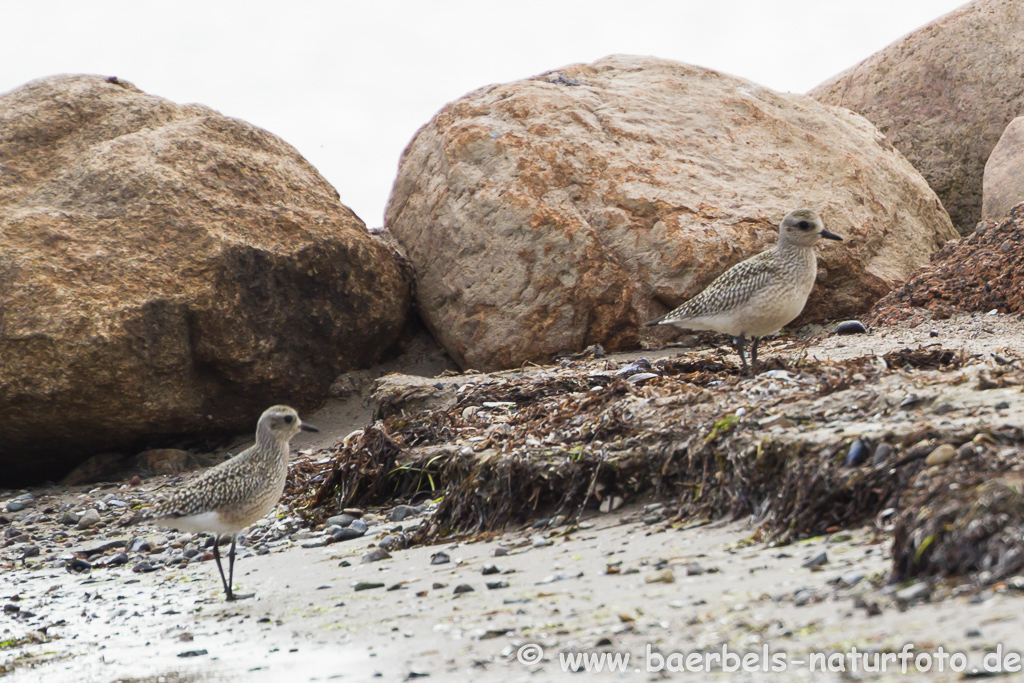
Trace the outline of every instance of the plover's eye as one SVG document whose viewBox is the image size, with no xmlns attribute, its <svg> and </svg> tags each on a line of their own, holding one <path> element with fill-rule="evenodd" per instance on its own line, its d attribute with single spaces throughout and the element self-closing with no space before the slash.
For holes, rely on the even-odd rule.
<svg viewBox="0 0 1024 683">
<path fill-rule="evenodd" d="M 806 230 L 810 229 L 811 225 L 808 221 L 802 220 L 796 225 L 802 230 Z"/>
<path fill-rule="evenodd" d="M 290 415 L 286 415 L 284 418 L 285 423 L 287 424 L 291 424 L 293 423 L 295 418 L 294 417 Z"/>
</svg>

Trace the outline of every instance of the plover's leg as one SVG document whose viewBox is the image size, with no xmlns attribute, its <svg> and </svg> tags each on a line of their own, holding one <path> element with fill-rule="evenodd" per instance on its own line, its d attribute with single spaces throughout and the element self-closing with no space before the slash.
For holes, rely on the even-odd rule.
<svg viewBox="0 0 1024 683">
<path fill-rule="evenodd" d="M 229 553 L 229 576 L 228 581 L 230 586 L 233 586 L 233 566 L 235 561 L 236 543 L 236 535 L 232 534 L 231 546 Z M 234 596 L 229 589 L 229 599 L 233 600 L 235 596 Z"/>
<path fill-rule="evenodd" d="M 234 600 L 230 584 L 223 571 L 219 550 L 219 541 L 222 535 L 215 535 L 213 553 L 225 590 L 228 602 Z M 232 550 L 231 559 L 233 564 L 233 545 Z"/>
<path fill-rule="evenodd" d="M 757 354 L 760 337 L 752 336 L 751 339 L 751 374 L 756 376 L 758 368 L 758 359 Z"/>
<path fill-rule="evenodd" d="M 744 352 L 745 338 L 743 334 L 738 336 L 733 336 L 732 339 L 733 346 L 740 358 L 741 362 L 741 370 L 742 374 L 747 374 L 748 367 Z"/>
</svg>

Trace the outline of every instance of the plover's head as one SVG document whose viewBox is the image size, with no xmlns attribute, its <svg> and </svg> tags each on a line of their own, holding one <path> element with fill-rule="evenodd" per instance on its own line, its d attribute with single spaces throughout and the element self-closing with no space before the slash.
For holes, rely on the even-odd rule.
<svg viewBox="0 0 1024 683">
<path fill-rule="evenodd" d="M 257 436 L 287 442 L 300 431 L 319 432 L 317 428 L 311 425 L 303 423 L 294 409 L 288 406 L 277 405 L 265 410 L 258 421 Z"/>
<path fill-rule="evenodd" d="M 825 229 L 820 217 L 813 209 L 798 209 L 791 212 L 785 217 L 780 225 L 779 241 L 803 247 L 811 247 L 818 243 L 822 238 L 842 241 L 841 237 Z"/>
</svg>

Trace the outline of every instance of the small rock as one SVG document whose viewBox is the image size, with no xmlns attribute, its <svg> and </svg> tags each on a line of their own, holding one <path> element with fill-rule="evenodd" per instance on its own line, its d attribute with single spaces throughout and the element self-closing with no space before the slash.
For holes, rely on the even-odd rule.
<svg viewBox="0 0 1024 683">
<path fill-rule="evenodd" d="M 417 507 L 406 505 L 398 505 L 389 512 L 388 519 L 393 522 L 400 522 L 420 514 L 421 510 Z"/>
<path fill-rule="evenodd" d="M 80 529 L 87 529 L 95 525 L 101 521 L 99 513 L 94 509 L 90 508 L 83 513 L 76 525 L 76 528 Z"/>
<path fill-rule="evenodd" d="M 183 658 L 202 656 L 207 655 L 208 651 L 205 649 L 200 649 L 198 650 L 192 650 L 179 653 L 176 657 Z"/>
<path fill-rule="evenodd" d="M 926 582 L 922 581 L 896 592 L 894 596 L 897 601 L 905 603 L 910 603 L 922 599 L 927 599 L 931 594 L 932 590 L 930 585 Z"/>
<path fill-rule="evenodd" d="M 532 539 L 531 544 L 534 548 L 539 548 L 549 546 L 554 544 L 551 540 L 541 536 L 537 536 Z"/>
<path fill-rule="evenodd" d="M 362 557 L 361 563 L 367 563 L 374 562 L 390 558 L 391 556 L 389 552 L 382 548 L 377 547 Z"/>
<path fill-rule="evenodd" d="M 80 513 L 70 511 L 66 511 L 61 515 L 59 519 L 60 523 L 67 525 L 73 525 L 77 524 L 81 517 Z"/>
<path fill-rule="evenodd" d="M 131 486 L 137 486 L 141 484 L 142 480 L 140 476 L 136 475 L 131 478 L 131 479 L 129 483 Z"/>
<path fill-rule="evenodd" d="M 492 564 L 487 564 L 483 566 L 481 571 L 482 575 L 488 575 L 500 573 L 500 569 L 496 565 Z"/>
<path fill-rule="evenodd" d="M 510 584 L 504 580 L 500 580 L 502 581 L 488 582 L 486 585 L 488 589 L 493 590 L 499 589 L 508 588 Z"/>
<path fill-rule="evenodd" d="M 701 575 L 707 573 L 712 573 L 712 571 L 718 571 L 716 570 L 710 570 L 705 568 L 698 563 L 694 562 L 686 565 L 685 567 L 686 575 L 689 576 L 694 576 Z"/>
<path fill-rule="evenodd" d="M 348 527 L 355 519 L 355 517 L 345 514 L 333 516 L 326 520 L 326 525 L 329 526 Z"/>
<path fill-rule="evenodd" d="M 507 556 L 509 553 L 509 548 L 499 547 L 495 549 L 494 554 L 495 557 Z"/>
<path fill-rule="evenodd" d="M 88 571 L 91 569 L 92 565 L 87 561 L 77 557 L 75 557 L 68 563 L 67 568 L 69 572 L 74 572 L 78 573 Z"/>
<path fill-rule="evenodd" d="M 355 519 L 349 524 L 348 528 L 364 533 L 368 530 L 368 526 L 367 522 L 361 519 Z"/>
<path fill-rule="evenodd" d="M 645 583 L 675 583 L 675 578 L 671 569 L 665 568 L 647 575 L 644 579 Z"/>
<path fill-rule="evenodd" d="M 337 528 L 331 534 L 335 541 L 339 542 L 349 540 L 356 538 L 362 537 L 365 533 L 349 527 L 345 528 Z"/>
<path fill-rule="evenodd" d="M 839 335 L 844 335 L 863 334 L 867 331 L 865 326 L 858 320 L 849 320 L 839 323 L 836 327 L 836 333 Z"/>
<path fill-rule="evenodd" d="M 338 566 L 341 567 L 347 567 L 351 566 L 351 563 L 346 560 L 342 560 L 339 564 Z"/>
<path fill-rule="evenodd" d="M 794 605 L 798 607 L 803 606 L 813 601 L 815 597 L 813 593 L 805 589 L 801 589 L 794 594 L 793 599 Z"/>
<path fill-rule="evenodd" d="M 942 444 L 936 448 L 926 457 L 925 462 L 926 466 L 931 466 L 944 464 L 952 460 L 956 454 L 956 449 L 950 444 Z"/>
<path fill-rule="evenodd" d="M 872 458 L 872 465 L 877 466 L 887 462 L 892 453 L 892 447 L 886 443 L 880 443 L 877 447 Z"/>
<path fill-rule="evenodd" d="M 454 590 L 454 594 L 457 595 L 469 592 L 474 592 L 475 590 L 473 587 L 467 584 L 461 584 L 456 586 Z"/>
<path fill-rule="evenodd" d="M 932 410 L 933 414 L 942 415 L 950 413 L 955 411 L 958 409 L 952 404 L 947 402 L 943 402 L 934 407 Z"/>
<path fill-rule="evenodd" d="M 866 607 L 867 616 L 878 616 L 882 614 L 882 610 L 877 602 L 870 602 Z"/>
<path fill-rule="evenodd" d="M 6 604 L 3 609 L 4 613 L 9 614 L 17 614 L 20 610 L 20 606 L 13 604 Z"/>
<path fill-rule="evenodd" d="M 1002 401 L 995 404 L 994 408 L 997 410 L 1004 410 L 1009 409 L 1010 405 L 1007 401 Z"/>
<path fill-rule="evenodd" d="M 26 505 L 25 503 L 17 500 L 13 500 L 8 502 L 5 509 L 9 512 L 17 512 L 25 509 Z"/>
<path fill-rule="evenodd" d="M 403 533 L 387 534 L 378 542 L 378 546 L 389 551 L 401 550 L 407 546 L 409 540 L 407 535 Z"/>
<path fill-rule="evenodd" d="M 758 424 L 762 427 L 771 428 L 776 427 L 785 428 L 789 428 L 793 427 L 793 423 L 785 414 L 780 414 L 761 420 Z"/>
<path fill-rule="evenodd" d="M 157 565 L 150 562 L 140 562 L 133 567 L 132 571 L 136 573 L 147 573 L 155 571 L 159 568 Z"/>
<path fill-rule="evenodd" d="M 871 445 L 866 439 L 858 438 L 853 441 L 844 460 L 844 467 L 857 467 L 867 461 L 871 456 Z"/>
<path fill-rule="evenodd" d="M 956 458 L 961 459 L 974 458 L 978 452 L 972 443 L 968 442 L 961 445 L 957 450 Z"/>
<path fill-rule="evenodd" d="M 337 541 L 332 535 L 325 535 L 315 539 L 303 542 L 300 547 L 310 549 L 324 547 Z"/>
<path fill-rule="evenodd" d="M 39 556 L 41 551 L 38 546 L 31 545 L 26 547 L 22 548 L 22 559 Z"/>
<path fill-rule="evenodd" d="M 965 636 L 969 638 L 974 638 L 982 636 L 982 632 L 977 629 L 973 628 L 971 629 L 967 629 Z"/>
<path fill-rule="evenodd" d="M 353 585 L 353 590 L 357 592 L 360 591 L 373 589 L 380 588 L 385 586 L 385 584 L 381 582 L 374 582 L 358 581 Z"/>
<path fill-rule="evenodd" d="M 450 562 L 450 556 L 443 552 L 436 552 L 431 557 L 431 565 L 445 564 Z"/>
<path fill-rule="evenodd" d="M 865 576 L 862 572 L 852 571 L 844 574 L 840 577 L 839 584 L 844 587 L 851 587 L 855 585 L 865 578 Z"/>
<path fill-rule="evenodd" d="M 822 551 L 802 563 L 802 567 L 811 569 L 821 567 L 829 562 L 826 551 Z"/>
</svg>

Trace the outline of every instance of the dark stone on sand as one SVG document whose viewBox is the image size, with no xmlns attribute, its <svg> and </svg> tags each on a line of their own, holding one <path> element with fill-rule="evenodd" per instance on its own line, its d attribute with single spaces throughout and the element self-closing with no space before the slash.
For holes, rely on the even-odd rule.
<svg viewBox="0 0 1024 683">
<path fill-rule="evenodd" d="M 467 584 L 461 584 L 456 586 L 454 590 L 454 594 L 457 595 L 469 592 L 474 592 L 475 590 L 473 587 Z"/>
<path fill-rule="evenodd" d="M 331 536 L 338 542 L 349 540 L 356 538 L 362 537 L 365 533 L 349 527 L 344 527 L 332 532 Z"/>
<path fill-rule="evenodd" d="M 836 333 L 840 335 L 849 335 L 866 333 L 866 328 L 859 320 L 850 320 L 839 323 L 836 327 Z"/>
<path fill-rule="evenodd" d="M 431 564 L 434 565 L 444 564 L 450 562 L 450 556 L 443 552 L 439 552 L 431 555 Z"/>
</svg>

